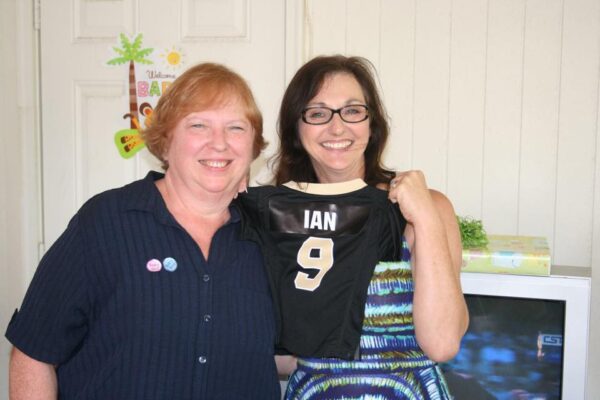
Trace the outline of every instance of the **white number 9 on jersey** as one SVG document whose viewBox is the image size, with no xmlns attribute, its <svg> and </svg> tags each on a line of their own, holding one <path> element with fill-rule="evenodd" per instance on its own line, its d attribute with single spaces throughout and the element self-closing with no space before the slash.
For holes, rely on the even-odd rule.
<svg viewBox="0 0 600 400">
<path fill-rule="evenodd" d="M 309 269 L 316 269 L 320 271 L 312 278 L 307 274 L 303 272 L 298 272 L 294 282 L 297 289 L 312 291 L 318 288 L 323 278 L 332 266 L 334 261 L 333 252 L 334 242 L 329 238 L 325 238 L 309 237 L 304 241 L 297 254 L 297 262 L 302 268 Z M 312 257 L 313 252 L 318 252 L 318 256 Z"/>
</svg>

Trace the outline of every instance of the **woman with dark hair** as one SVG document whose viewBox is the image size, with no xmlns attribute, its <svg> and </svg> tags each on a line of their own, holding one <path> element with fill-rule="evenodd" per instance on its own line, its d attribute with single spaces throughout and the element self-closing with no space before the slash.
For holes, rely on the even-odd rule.
<svg viewBox="0 0 600 400">
<path fill-rule="evenodd" d="M 274 159 L 277 165 L 275 172 L 275 183 L 279 185 L 292 180 L 302 182 L 318 182 L 313 165 L 310 161 L 310 156 L 302 145 L 299 131 L 301 126 L 298 116 L 303 115 L 307 105 L 318 93 L 326 77 L 334 73 L 345 73 L 354 76 L 361 87 L 364 94 L 365 102 L 368 112 L 368 122 L 370 133 L 369 141 L 364 151 L 364 180 L 368 185 L 387 184 L 395 176 L 394 172 L 386 169 L 382 166 L 381 159 L 389 134 L 389 129 L 386 112 L 376 87 L 376 83 L 370 70 L 371 64 L 364 58 L 336 56 L 334 57 L 319 57 L 302 66 L 288 86 L 281 104 L 278 123 L 278 130 L 280 142 L 280 148 Z"/>
<path fill-rule="evenodd" d="M 387 117 L 375 83 L 372 65 L 362 57 L 324 56 L 313 59 L 300 68 L 291 81 L 284 95 L 280 110 L 278 131 L 281 146 L 275 157 L 275 181 L 278 186 L 290 181 L 301 182 L 298 186 L 323 193 L 323 186 L 359 180 L 365 185 L 389 191 L 388 198 L 398 207 L 407 225 L 399 239 L 401 250 L 396 260 L 361 266 L 368 269 L 371 277 L 367 292 L 359 344 L 352 359 L 323 356 L 324 352 L 299 355 L 297 370 L 290 376 L 286 399 L 311 399 L 372 398 L 385 399 L 408 398 L 445 399 L 450 398 L 445 381 L 437 363 L 452 358 L 458 351 L 461 339 L 468 325 L 468 313 L 460 287 L 461 244 L 456 218 L 450 202 L 442 193 L 427 188 L 424 176 L 420 171 L 408 171 L 395 174 L 383 166 L 381 158 L 389 133 Z M 321 228 L 321 217 L 315 218 L 308 209 L 304 226 Z M 335 264 L 319 276 L 324 285 Z M 333 304 L 321 304 L 322 309 L 314 309 L 312 313 L 326 312 Z M 330 254 L 336 256 L 335 243 Z M 354 192 L 344 192 L 352 198 Z"/>
</svg>

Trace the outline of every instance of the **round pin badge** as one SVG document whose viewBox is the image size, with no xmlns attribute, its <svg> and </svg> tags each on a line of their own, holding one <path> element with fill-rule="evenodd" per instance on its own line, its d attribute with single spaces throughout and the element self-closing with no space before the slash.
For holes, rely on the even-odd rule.
<svg viewBox="0 0 600 400">
<path fill-rule="evenodd" d="M 161 270 L 162 266 L 161 262 L 159 260 L 155 259 L 152 259 L 147 262 L 146 267 L 150 272 L 157 272 Z"/>
<path fill-rule="evenodd" d="M 176 270 L 178 265 L 175 259 L 171 257 L 168 257 L 163 260 L 163 265 L 166 271 L 172 272 Z"/>
</svg>

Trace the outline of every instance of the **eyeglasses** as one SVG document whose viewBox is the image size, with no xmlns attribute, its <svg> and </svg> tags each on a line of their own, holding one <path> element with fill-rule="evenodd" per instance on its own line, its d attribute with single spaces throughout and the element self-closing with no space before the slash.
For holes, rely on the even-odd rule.
<svg viewBox="0 0 600 400">
<path fill-rule="evenodd" d="M 349 105 L 336 109 L 332 109 L 328 107 L 308 107 L 302 111 L 302 119 L 305 123 L 313 125 L 320 125 L 325 124 L 331 121 L 335 113 L 339 114 L 341 119 L 345 122 L 350 123 L 356 123 L 364 121 L 369 117 L 367 105 L 360 105 Z"/>
</svg>

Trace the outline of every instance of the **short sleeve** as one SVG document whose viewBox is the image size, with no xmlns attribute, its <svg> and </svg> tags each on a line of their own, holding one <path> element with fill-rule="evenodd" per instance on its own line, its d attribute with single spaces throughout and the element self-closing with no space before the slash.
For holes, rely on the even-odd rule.
<svg viewBox="0 0 600 400">
<path fill-rule="evenodd" d="M 6 338 L 17 348 L 29 356 L 39 361 L 55 365 L 63 364 L 74 353 L 84 339 L 88 329 L 88 318 L 91 309 L 86 281 L 85 239 L 77 215 L 70 221 L 66 230 L 50 248 L 40 262 L 20 308 L 11 319 L 6 332 Z"/>
<path fill-rule="evenodd" d="M 394 228 L 394 236 L 398 239 L 397 243 L 400 243 L 398 253 L 401 258 L 403 257 L 403 250 L 404 244 L 403 244 L 405 232 L 407 224 L 407 221 L 401 211 L 397 204 L 393 204 L 395 211 L 396 218 L 394 218 L 395 223 Z"/>
</svg>

